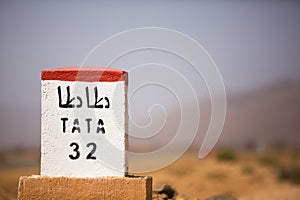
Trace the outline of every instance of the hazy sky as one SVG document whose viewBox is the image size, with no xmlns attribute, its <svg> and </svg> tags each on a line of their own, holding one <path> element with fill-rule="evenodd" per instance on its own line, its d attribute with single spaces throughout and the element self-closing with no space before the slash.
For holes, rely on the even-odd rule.
<svg viewBox="0 0 300 200">
<path fill-rule="evenodd" d="M 287 79 L 300 79 L 300 38 L 300 3 L 295 1 L 176 1 L 68 1 L 0 1 L 0 7 L 0 89 L 1 93 L 0 108 L 6 111 L 1 113 L 1 124 L 5 123 L 5 116 L 10 110 L 21 106 L 39 108 L 40 102 L 40 71 L 49 68 L 74 65 L 80 65 L 89 51 L 106 38 L 121 31 L 139 27 L 160 27 L 173 29 L 189 35 L 205 47 L 217 65 L 223 78 L 227 91 L 242 91 Z M 39 121 L 37 113 L 33 113 L 35 120 Z M 147 58 L 156 56 L 150 53 Z M 173 59 L 166 58 L 166 63 Z M 133 64 L 135 57 L 131 56 Z M 5 130 L 5 132 L 12 132 L 12 130 Z M 186 74 L 190 72 L 187 67 Z"/>
</svg>

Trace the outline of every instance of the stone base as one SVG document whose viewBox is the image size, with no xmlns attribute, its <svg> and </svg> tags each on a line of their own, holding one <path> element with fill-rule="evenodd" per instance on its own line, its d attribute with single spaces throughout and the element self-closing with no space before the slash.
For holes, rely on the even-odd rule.
<svg viewBox="0 0 300 200">
<path fill-rule="evenodd" d="M 117 200 L 117 199 L 124 200 L 152 200 L 152 177 L 137 177 L 133 176 L 123 177 L 106 177 L 88 178 L 66 177 L 53 177 L 33 175 L 34 176 L 26 176 L 20 177 L 19 183 L 18 196 L 18 200 L 41 199 L 61 199 L 59 200 L 68 199 L 94 199 Z"/>
</svg>

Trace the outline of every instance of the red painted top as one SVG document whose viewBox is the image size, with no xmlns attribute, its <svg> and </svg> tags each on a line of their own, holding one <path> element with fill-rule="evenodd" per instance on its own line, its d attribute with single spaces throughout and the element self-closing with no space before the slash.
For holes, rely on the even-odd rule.
<svg viewBox="0 0 300 200">
<path fill-rule="evenodd" d="M 56 68 L 48 70 L 43 70 L 41 74 L 41 79 L 44 80 L 50 80 L 71 81 L 94 82 L 105 82 L 126 81 L 127 83 L 127 72 L 120 70 L 112 68 L 104 67 L 64 67 L 62 68 Z"/>
</svg>

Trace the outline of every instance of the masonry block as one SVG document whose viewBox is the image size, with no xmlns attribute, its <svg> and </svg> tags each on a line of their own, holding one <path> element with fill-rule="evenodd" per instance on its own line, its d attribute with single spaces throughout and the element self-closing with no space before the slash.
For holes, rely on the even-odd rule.
<svg viewBox="0 0 300 200">
<path fill-rule="evenodd" d="M 54 199 L 61 200 L 73 199 L 84 200 L 105 200 L 152 200 L 152 177 L 138 177 L 134 176 L 130 177 L 105 177 L 89 178 L 67 177 L 53 177 L 32 175 L 34 176 L 24 176 L 20 178 L 19 184 L 18 199 L 23 200 L 39 199 L 44 200 Z"/>
</svg>

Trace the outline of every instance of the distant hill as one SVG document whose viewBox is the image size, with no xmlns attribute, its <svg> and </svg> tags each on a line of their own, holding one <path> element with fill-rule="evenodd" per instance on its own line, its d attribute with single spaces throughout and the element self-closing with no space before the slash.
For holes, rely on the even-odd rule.
<svg viewBox="0 0 300 200">
<path fill-rule="evenodd" d="M 300 147 L 300 82 L 282 82 L 278 84 L 263 88 L 259 90 L 237 95 L 227 94 L 228 101 L 227 114 L 223 131 L 216 146 L 226 146 L 240 148 L 251 148 L 262 149 L 270 147 Z M 147 151 L 156 149 L 165 145 L 173 138 L 180 122 L 180 107 L 167 111 L 169 112 L 165 127 L 163 127 L 159 134 L 147 140 L 142 140 L 134 138 L 130 139 L 131 143 L 131 148 L 138 151 Z M 199 102 L 201 114 L 200 126 L 196 138 L 193 143 L 192 147 L 198 150 L 202 142 L 207 129 L 210 116 L 210 101 Z M 162 118 L 158 114 L 156 118 Z"/>
<path fill-rule="evenodd" d="M 230 96 L 228 100 L 228 106 L 227 119 L 225 124 L 223 133 L 218 144 L 249 147 L 253 145 L 265 147 L 275 146 L 280 147 L 288 146 L 300 148 L 300 82 L 282 82 L 281 84 L 275 85 L 241 96 Z"/>
</svg>

